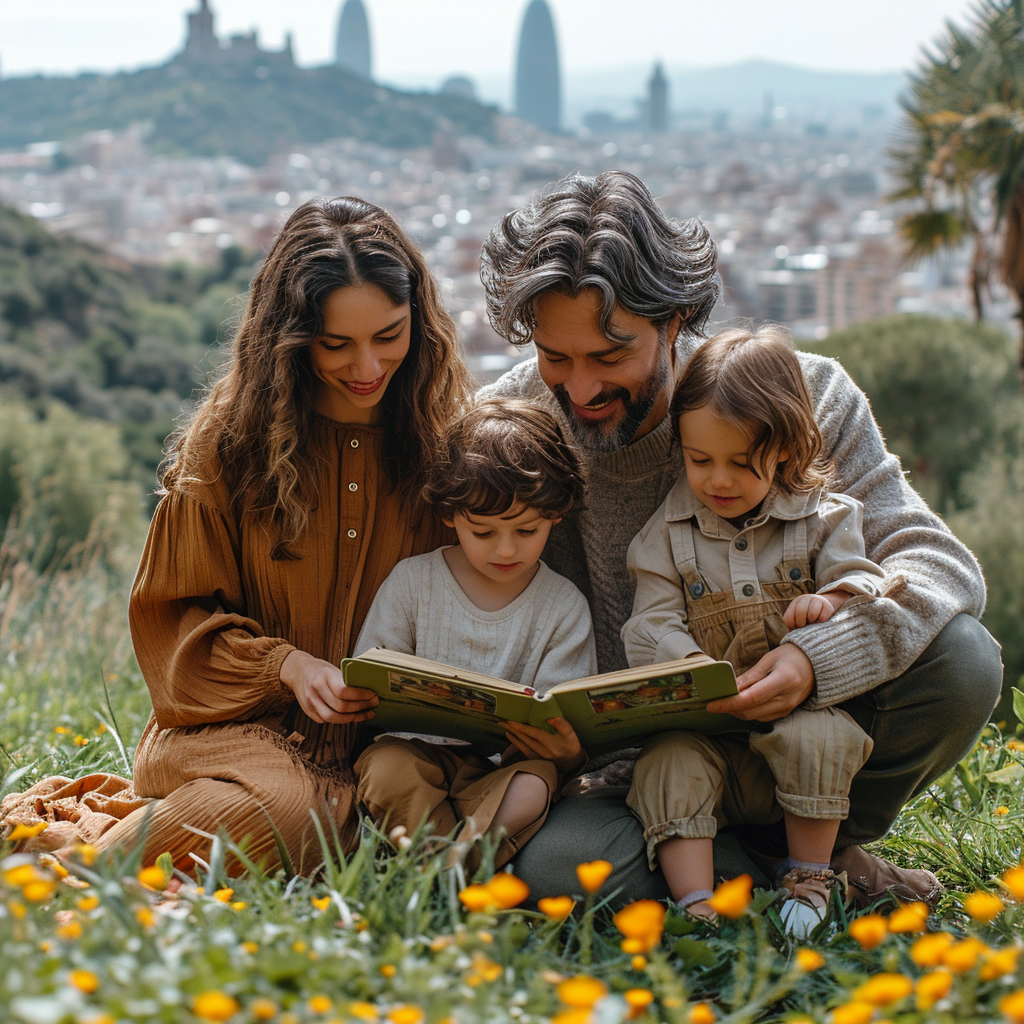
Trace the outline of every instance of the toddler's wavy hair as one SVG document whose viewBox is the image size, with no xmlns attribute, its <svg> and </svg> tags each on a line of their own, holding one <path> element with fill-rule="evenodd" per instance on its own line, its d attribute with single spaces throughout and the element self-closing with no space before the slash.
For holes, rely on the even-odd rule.
<svg viewBox="0 0 1024 1024">
<path fill-rule="evenodd" d="M 777 465 L 775 478 L 781 490 L 790 494 L 803 493 L 819 486 L 828 486 L 833 468 L 823 451 L 822 438 L 814 418 L 810 395 L 789 333 L 778 325 L 764 325 L 757 329 L 736 328 L 718 334 L 699 346 L 688 362 L 674 392 L 669 414 L 676 425 L 681 414 L 708 406 L 719 416 L 748 434 L 752 440 L 747 451 L 748 462 L 785 450 L 789 456 Z"/>
<path fill-rule="evenodd" d="M 501 515 L 518 505 L 539 511 L 544 518 L 559 519 L 581 505 L 585 489 L 578 451 L 566 437 L 554 416 L 537 404 L 525 400 L 506 398 L 479 400 L 452 420 L 438 456 L 433 462 L 421 495 L 446 520 L 458 514 Z"/>
</svg>

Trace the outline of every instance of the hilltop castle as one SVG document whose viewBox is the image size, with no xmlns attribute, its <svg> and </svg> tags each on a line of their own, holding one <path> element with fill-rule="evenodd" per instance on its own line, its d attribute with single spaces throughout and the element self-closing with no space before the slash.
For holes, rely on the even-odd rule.
<svg viewBox="0 0 1024 1024">
<path fill-rule="evenodd" d="M 264 50 L 259 46 L 256 30 L 231 35 L 226 41 L 220 41 L 214 31 L 214 17 L 207 0 L 200 0 L 199 10 L 187 15 L 188 33 L 184 49 L 173 58 L 172 63 L 194 67 L 208 67 L 212 69 L 238 62 L 246 62 L 256 59 L 294 65 L 291 33 L 287 34 L 284 48 L 279 51 Z"/>
</svg>

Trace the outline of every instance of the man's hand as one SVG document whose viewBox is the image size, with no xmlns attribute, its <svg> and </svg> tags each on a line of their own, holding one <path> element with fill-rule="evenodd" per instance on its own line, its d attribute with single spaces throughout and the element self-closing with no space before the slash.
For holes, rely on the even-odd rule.
<svg viewBox="0 0 1024 1024">
<path fill-rule="evenodd" d="M 572 775 L 586 764 L 586 755 L 571 724 L 563 718 L 553 717 L 547 721 L 557 731 L 553 734 L 542 729 L 522 723 L 505 722 L 506 738 L 526 759 L 542 759 L 552 761 L 560 775 Z"/>
<path fill-rule="evenodd" d="M 841 591 L 831 591 L 825 594 L 803 594 L 794 599 L 785 610 L 783 618 L 788 629 L 800 628 L 810 623 L 827 621 L 853 594 Z"/>
<path fill-rule="evenodd" d="M 716 713 L 727 713 L 744 720 L 773 721 L 790 713 L 810 696 L 814 688 L 814 670 L 807 656 L 792 643 L 784 643 L 771 651 L 737 679 L 739 694 L 707 703 L 707 710 Z"/>
<path fill-rule="evenodd" d="M 379 702 L 378 696 L 369 690 L 346 686 L 340 669 L 326 661 L 314 657 L 303 651 L 294 650 L 283 660 L 279 673 L 281 681 L 293 691 L 300 706 L 308 717 L 318 723 L 350 724 L 374 718 L 373 709 Z"/>
</svg>

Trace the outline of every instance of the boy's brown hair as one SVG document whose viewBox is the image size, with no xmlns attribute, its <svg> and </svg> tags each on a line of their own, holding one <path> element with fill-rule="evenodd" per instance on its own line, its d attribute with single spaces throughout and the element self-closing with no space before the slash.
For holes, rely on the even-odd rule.
<svg viewBox="0 0 1024 1024">
<path fill-rule="evenodd" d="M 422 497 L 447 520 L 459 513 L 499 516 L 518 504 L 539 511 L 545 518 L 558 519 L 581 505 L 584 489 L 581 465 L 575 446 L 568 442 L 555 417 L 540 406 L 524 400 L 505 398 L 477 401 L 450 422 L 441 450 L 429 471 Z"/>
<path fill-rule="evenodd" d="M 827 485 L 833 468 L 824 454 L 821 435 L 814 419 L 812 402 L 789 333 L 778 325 L 766 325 L 757 329 L 737 328 L 720 333 L 699 346 L 686 365 L 672 399 L 670 414 L 675 424 L 683 413 L 710 406 L 717 415 L 752 436 L 747 456 L 750 463 L 784 449 L 789 456 L 777 465 L 775 478 L 782 490 L 793 495 Z"/>
</svg>

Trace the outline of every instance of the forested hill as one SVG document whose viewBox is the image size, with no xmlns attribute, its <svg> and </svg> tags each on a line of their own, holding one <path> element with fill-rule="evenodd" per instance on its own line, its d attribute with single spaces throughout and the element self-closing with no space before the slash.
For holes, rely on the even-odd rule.
<svg viewBox="0 0 1024 1024">
<path fill-rule="evenodd" d="M 202 381 L 222 321 L 234 311 L 233 299 L 247 287 L 252 269 L 237 249 L 226 249 L 219 265 L 207 268 L 134 268 L 71 238 L 53 236 L 35 220 L 0 205 L 0 393 L 25 400 L 42 412 L 54 398 L 81 414 L 117 424 L 140 477 L 151 481 L 163 442 L 185 400 Z"/>
<path fill-rule="evenodd" d="M 0 79 L 0 148 L 20 147 L 38 141 L 66 141 L 93 129 L 122 129 L 139 122 L 150 127 L 149 143 L 155 152 L 173 155 L 229 155 L 253 165 L 260 165 L 273 153 L 295 144 L 311 144 L 334 138 L 351 137 L 399 148 L 428 144 L 438 130 L 493 139 L 496 109 L 459 96 L 403 92 L 364 81 L 335 66 L 303 69 L 279 62 L 265 63 L 254 57 L 251 61 L 237 60 L 209 72 L 187 71 L 177 64 L 110 76 L 87 74 L 72 78 L 38 76 Z"/>
</svg>

